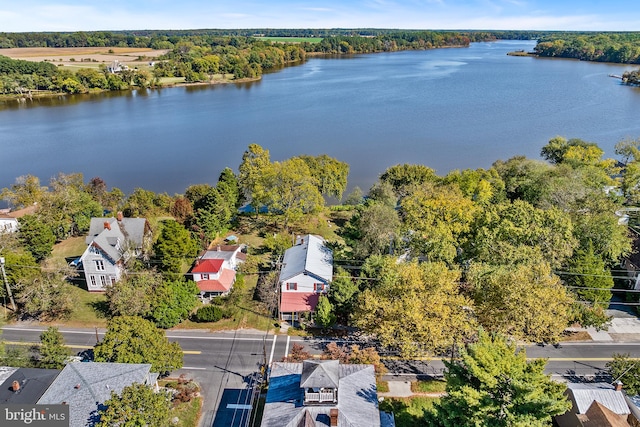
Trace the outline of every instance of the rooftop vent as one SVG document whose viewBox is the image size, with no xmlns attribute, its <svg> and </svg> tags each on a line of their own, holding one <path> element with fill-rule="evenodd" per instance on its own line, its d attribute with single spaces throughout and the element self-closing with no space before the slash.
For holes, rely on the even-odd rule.
<svg viewBox="0 0 640 427">
<path fill-rule="evenodd" d="M 19 382 L 16 380 L 15 379 L 12 383 L 12 388 L 13 392 L 17 392 L 19 391 L 21 387 Z"/>
</svg>

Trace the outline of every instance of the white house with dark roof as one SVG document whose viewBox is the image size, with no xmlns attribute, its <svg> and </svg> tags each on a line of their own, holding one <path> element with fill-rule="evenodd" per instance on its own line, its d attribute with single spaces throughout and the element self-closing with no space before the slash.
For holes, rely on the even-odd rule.
<svg viewBox="0 0 640 427">
<path fill-rule="evenodd" d="M 105 290 L 107 285 L 117 283 L 124 271 L 124 264 L 132 257 L 138 257 L 144 254 L 145 250 L 151 243 L 151 230 L 148 221 L 144 218 L 124 218 L 120 212 L 116 218 L 91 218 L 89 234 L 86 239 L 87 247 L 80 259 L 88 290 L 92 292 L 100 292 Z"/>
<path fill-rule="evenodd" d="M 341 364 L 336 360 L 309 360 L 302 363 L 273 362 L 271 371 L 261 427 L 297 427 L 301 426 L 328 427 L 395 427 L 393 417 L 379 411 L 374 366 L 361 364 Z"/>
<path fill-rule="evenodd" d="M 125 387 L 135 383 L 148 385 L 158 391 L 157 380 L 159 374 L 150 372 L 151 364 L 105 363 L 93 362 L 83 363 L 68 363 L 40 398 L 37 404 L 68 404 L 70 411 L 70 427 L 83 427 L 92 426 L 98 421 L 97 414 L 103 403 L 111 397 L 111 391 L 120 394 Z"/>
<path fill-rule="evenodd" d="M 203 252 L 195 262 L 189 273 L 200 290 L 200 297 L 203 302 L 208 301 L 215 297 L 226 295 L 230 292 L 236 279 L 236 270 L 240 263 L 246 261 L 246 254 L 242 252 L 246 245 L 218 245 L 209 250 Z"/>
<path fill-rule="evenodd" d="M 327 247 L 324 239 L 311 234 L 297 237 L 296 245 L 286 250 L 284 254 L 279 280 L 280 288 L 280 319 L 285 320 L 298 320 L 300 312 L 313 312 L 318 302 L 319 296 L 327 292 L 333 275 L 333 258 L 332 251 Z"/>
</svg>

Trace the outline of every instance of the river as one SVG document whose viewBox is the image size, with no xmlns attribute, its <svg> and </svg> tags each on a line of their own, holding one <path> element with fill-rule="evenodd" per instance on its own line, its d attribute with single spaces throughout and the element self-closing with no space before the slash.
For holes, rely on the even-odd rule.
<svg viewBox="0 0 640 427">
<path fill-rule="evenodd" d="M 623 138 L 640 138 L 640 89 L 623 86 L 607 74 L 619 74 L 633 67 L 569 60 L 506 56 L 509 51 L 534 48 L 533 41 L 501 41 L 490 43 L 473 43 L 470 47 L 362 55 L 345 58 L 312 58 L 302 64 L 264 75 L 262 81 L 244 84 L 186 87 L 62 97 L 22 102 L 13 101 L 0 105 L 0 188 L 8 186 L 20 175 L 33 174 L 44 183 L 59 172 L 82 172 L 86 180 L 97 176 L 128 193 L 137 186 L 158 192 L 183 193 L 188 184 L 215 183 L 221 170 L 228 165 L 236 171 L 247 145 L 254 142 L 270 150 L 272 160 L 282 160 L 298 154 L 327 154 L 350 164 L 349 187 L 358 186 L 366 190 L 388 166 L 400 163 L 419 163 L 433 168 L 441 175 L 453 169 L 489 167 L 496 160 L 522 155 L 538 159 L 541 147 L 556 135 L 596 142 L 606 151 L 606 156 L 614 156 L 613 146 Z"/>
</svg>

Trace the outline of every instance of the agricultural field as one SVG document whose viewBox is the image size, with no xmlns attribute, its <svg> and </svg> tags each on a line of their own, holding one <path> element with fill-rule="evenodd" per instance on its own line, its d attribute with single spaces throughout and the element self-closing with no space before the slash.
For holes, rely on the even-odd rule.
<svg viewBox="0 0 640 427">
<path fill-rule="evenodd" d="M 96 68 L 103 64 L 109 64 L 116 60 L 125 65 L 131 68 L 138 67 L 147 67 L 150 61 L 154 60 L 169 50 L 155 50 L 148 48 L 110 47 L 89 47 L 67 48 L 39 48 L 13 48 L 0 50 L 0 55 L 6 56 L 13 59 L 18 59 L 36 62 L 48 61 L 57 65 L 72 68 Z"/>
</svg>

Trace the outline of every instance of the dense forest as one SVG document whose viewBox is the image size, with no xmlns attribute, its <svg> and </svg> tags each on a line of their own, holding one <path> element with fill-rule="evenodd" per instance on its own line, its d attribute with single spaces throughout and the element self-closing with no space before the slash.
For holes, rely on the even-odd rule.
<svg viewBox="0 0 640 427">
<path fill-rule="evenodd" d="M 29 47 L 130 47 L 162 49 L 169 49 L 181 41 L 189 40 L 197 43 L 195 39 L 204 41 L 219 37 L 295 37 L 324 38 L 341 36 L 348 37 L 372 37 L 387 36 L 399 33 L 423 33 L 424 31 L 413 30 L 381 29 L 197 29 L 193 30 L 160 30 L 77 32 L 69 33 L 57 32 L 17 33 L 0 33 L 0 48 Z M 553 32 L 527 31 L 437 31 L 437 33 L 454 33 L 463 35 L 473 41 L 482 41 L 500 39 L 510 39 L 515 40 L 536 39 Z"/>
<path fill-rule="evenodd" d="M 630 32 L 622 32 L 620 33 L 590 33 L 586 34 L 576 33 L 560 33 L 547 35 L 539 39 L 534 51 L 537 55 L 545 57 L 555 57 L 570 58 L 591 61 L 636 64 L 640 64 L 640 33 Z"/>
</svg>

